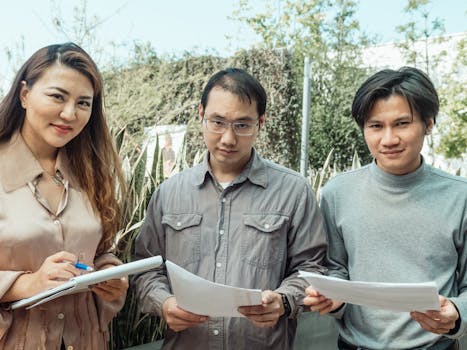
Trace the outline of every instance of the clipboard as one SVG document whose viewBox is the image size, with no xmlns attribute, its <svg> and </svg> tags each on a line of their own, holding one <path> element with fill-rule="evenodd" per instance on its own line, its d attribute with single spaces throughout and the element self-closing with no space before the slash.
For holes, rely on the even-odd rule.
<svg viewBox="0 0 467 350">
<path fill-rule="evenodd" d="M 90 285 L 93 285 L 107 280 L 121 278 L 121 277 L 146 271 L 157 267 L 162 264 L 162 256 L 155 256 L 153 257 L 147 258 L 97 271 L 74 277 L 62 284 L 53 288 L 39 293 L 27 298 L 19 300 L 10 304 L 10 309 L 14 310 L 20 308 L 25 307 L 29 309 L 55 299 L 65 295 L 71 294 L 88 290 Z"/>
</svg>

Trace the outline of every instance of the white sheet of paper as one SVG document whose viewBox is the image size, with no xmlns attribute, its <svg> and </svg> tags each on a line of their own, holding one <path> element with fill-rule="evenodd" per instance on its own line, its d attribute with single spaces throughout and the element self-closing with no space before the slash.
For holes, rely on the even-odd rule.
<svg viewBox="0 0 467 350">
<path fill-rule="evenodd" d="M 261 289 L 247 289 L 234 287 L 212 282 L 195 275 L 168 260 L 167 259 L 166 265 L 172 289 L 178 304 L 181 308 L 196 314 L 214 317 L 245 317 L 237 311 L 238 306 L 258 305 L 262 303 Z"/>
<path fill-rule="evenodd" d="M 162 262 L 162 256 L 155 256 L 153 257 L 147 258 L 112 267 L 106 269 L 93 272 L 72 278 L 68 281 L 54 288 L 42 292 L 28 298 L 17 301 L 10 305 L 11 309 L 15 309 L 25 307 L 28 309 L 50 301 L 64 295 L 75 293 L 89 289 L 89 286 L 108 280 L 122 277 L 128 275 L 146 271 L 159 266 Z"/>
<path fill-rule="evenodd" d="M 406 312 L 415 311 L 440 310 L 440 306 L 437 288 L 435 282 L 414 283 L 390 283 L 350 281 L 309 272 L 299 271 L 299 277 L 305 278 L 312 286 L 315 289 L 328 298 L 342 301 L 353 304 L 386 310 Z"/>
</svg>

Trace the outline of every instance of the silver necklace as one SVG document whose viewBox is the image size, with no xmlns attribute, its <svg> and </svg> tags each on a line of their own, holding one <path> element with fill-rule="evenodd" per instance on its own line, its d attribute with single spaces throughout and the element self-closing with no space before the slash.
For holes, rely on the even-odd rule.
<svg viewBox="0 0 467 350">
<path fill-rule="evenodd" d="M 49 172 L 45 170 L 45 171 L 51 178 L 57 186 L 61 186 L 64 185 L 64 180 L 63 176 L 59 170 L 57 169 L 53 175 L 49 173 Z"/>
</svg>

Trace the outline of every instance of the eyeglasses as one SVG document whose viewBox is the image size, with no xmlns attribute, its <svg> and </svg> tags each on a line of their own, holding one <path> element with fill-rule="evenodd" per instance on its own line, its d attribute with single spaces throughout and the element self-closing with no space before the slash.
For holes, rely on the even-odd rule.
<svg viewBox="0 0 467 350">
<path fill-rule="evenodd" d="M 253 136 L 259 123 L 259 120 L 256 120 L 256 122 L 251 123 L 239 121 L 237 122 L 228 122 L 223 120 L 217 119 L 209 119 L 203 116 L 203 121 L 205 122 L 207 130 L 214 133 L 223 134 L 229 127 L 231 125 L 234 132 L 237 136 Z"/>
</svg>

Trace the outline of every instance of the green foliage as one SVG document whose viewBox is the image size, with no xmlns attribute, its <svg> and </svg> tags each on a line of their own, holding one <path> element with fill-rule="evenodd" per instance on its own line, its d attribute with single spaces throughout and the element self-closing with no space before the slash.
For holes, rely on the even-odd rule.
<svg viewBox="0 0 467 350">
<path fill-rule="evenodd" d="M 458 53 L 450 72 L 442 79 L 446 82 L 438 90 L 440 98 L 441 115 L 439 127 L 441 138 L 436 148 L 432 137 L 427 138 L 430 151 L 434 154 L 435 149 L 440 152 L 447 158 L 458 158 L 463 159 L 467 153 L 467 114 L 465 106 L 467 105 L 467 96 L 465 92 L 466 81 L 461 78 L 466 75 L 464 71 L 467 64 L 467 58 L 466 39 L 462 39 L 458 46 Z M 421 67 L 427 74 L 432 75 L 432 71 L 439 71 L 441 62 L 448 54 L 444 51 L 434 54 L 432 49 L 434 45 L 446 42 L 445 38 L 441 36 L 444 32 L 444 24 L 441 19 L 432 17 L 429 8 L 430 0 L 408 0 L 404 11 L 412 17 L 408 23 L 397 27 L 397 31 L 404 34 L 405 40 L 397 45 L 401 50 L 410 65 Z M 423 44 L 421 48 L 416 46 L 421 40 Z"/>
<path fill-rule="evenodd" d="M 367 72 L 361 68 L 360 47 L 369 41 L 364 37 L 357 37 L 358 25 L 354 18 L 355 2 L 345 0 L 332 1 L 319 0 L 307 1 L 289 0 L 271 3 L 267 2 L 266 10 L 262 13 L 252 13 L 248 0 L 242 0 L 234 14 L 234 18 L 249 25 L 263 40 L 264 49 L 289 48 L 291 53 L 291 71 L 296 90 L 295 123 L 300 123 L 302 102 L 300 97 L 302 93 L 304 56 L 310 57 L 312 63 L 311 72 L 311 102 L 309 146 L 309 165 L 317 169 L 325 162 L 331 149 L 335 150 L 337 165 L 341 168 L 350 167 L 355 150 L 365 163 L 371 159 L 360 132 L 350 117 L 350 108 L 353 96 L 359 85 L 366 76 Z M 329 19 L 328 13 L 334 13 L 333 17 Z"/>
<path fill-rule="evenodd" d="M 310 168 L 308 172 L 309 173 L 308 180 L 313 190 L 319 203 L 322 188 L 328 180 L 335 176 L 339 173 L 347 169 L 339 169 L 339 168 L 335 159 L 334 149 L 331 149 L 325 161 L 321 167 L 317 168 Z M 361 161 L 359 156 L 357 152 L 355 152 L 352 159 L 352 164 L 350 168 L 351 170 L 361 168 Z"/>
<path fill-rule="evenodd" d="M 117 234 L 116 246 L 119 258 L 124 262 L 130 262 L 134 253 L 134 243 L 143 223 L 151 196 L 158 186 L 164 181 L 163 164 L 157 136 L 151 169 L 147 169 L 147 154 L 148 148 L 135 147 L 130 155 L 121 153 L 127 148 L 126 143 L 133 145 L 133 141 L 124 128 L 114 133 L 116 145 L 122 159 L 127 183 L 127 191 L 119 198 L 122 205 L 122 228 Z M 165 327 L 165 321 L 155 316 L 141 313 L 133 285 L 130 284 L 125 303 L 122 309 L 113 320 L 111 326 L 111 337 L 110 348 L 116 350 L 153 342 L 162 338 Z M 191 166 L 185 156 L 189 140 L 185 138 L 181 147 L 182 151 L 176 156 L 176 161 L 179 165 L 179 169 L 183 170 Z M 203 154 L 199 153 L 195 158 L 196 163 L 200 161 Z"/>
<path fill-rule="evenodd" d="M 147 149 L 136 148 L 130 156 L 120 153 L 123 161 L 127 183 L 127 192 L 120 200 L 122 204 L 122 228 L 117 235 L 117 249 L 119 258 L 124 262 L 130 262 L 134 249 L 134 241 L 141 227 L 151 195 L 162 180 L 158 174 L 160 166 L 159 148 L 157 144 L 154 153 L 154 163 L 149 175 L 146 170 Z M 114 319 L 111 326 L 111 349 L 119 349 L 154 341 L 161 338 L 165 325 L 158 317 L 141 314 L 134 289 L 130 288 L 123 308 Z M 115 136 L 117 149 L 121 152 L 126 148 L 124 143 L 131 142 L 123 128 Z"/>
<path fill-rule="evenodd" d="M 441 36 L 445 31 L 443 22 L 440 18 L 436 17 L 432 19 L 429 8 L 430 0 L 408 0 L 404 10 L 412 19 L 405 24 L 396 27 L 397 32 L 404 34 L 404 40 L 395 45 L 400 48 L 408 64 L 415 67 L 419 67 L 429 74 L 446 54 L 446 52 L 442 52 L 435 55 L 430 51 L 430 46 L 436 43 L 440 43 L 444 40 Z M 419 54 L 422 50 L 416 46 L 421 40 L 423 43 L 423 54 Z M 433 39 L 437 35 L 441 37 Z"/>
<path fill-rule="evenodd" d="M 197 110 L 203 86 L 211 74 L 222 67 L 224 60 L 218 57 L 208 56 L 195 57 L 189 56 L 177 59 L 171 58 L 158 58 L 155 52 L 148 46 L 143 47 L 136 45 L 134 49 L 134 60 L 123 67 L 115 67 L 111 70 L 104 72 L 107 113 L 111 124 L 115 127 L 125 126 L 135 144 L 142 144 L 144 128 L 156 125 L 175 124 L 188 124 L 188 131 L 193 140 L 193 147 L 194 151 L 203 144 L 196 127 L 190 128 L 197 120 Z M 129 151 L 134 147 L 128 143 L 129 148 L 124 151 Z"/>
<path fill-rule="evenodd" d="M 440 89 L 441 103 L 441 110 L 444 111 L 446 119 L 441 126 L 441 138 L 438 149 L 446 158 L 454 158 L 465 159 L 467 156 L 467 93 L 465 87 L 467 83 L 463 77 L 462 71 L 467 67 L 467 37 L 459 42 L 458 47 L 458 54 L 451 71 L 445 80 L 450 82 Z"/>
<path fill-rule="evenodd" d="M 300 126 L 297 118 L 300 114 L 300 104 L 298 100 L 291 64 L 291 56 L 287 50 L 266 50 L 255 49 L 247 51 L 240 51 L 229 60 L 229 65 L 246 69 L 260 81 L 266 90 L 268 102 L 267 106 L 265 127 L 260 133 L 256 143 L 256 147 L 262 156 L 283 165 L 293 168 L 298 168 L 299 152 L 299 134 Z"/>
<path fill-rule="evenodd" d="M 204 148 L 201 125 L 198 119 L 198 108 L 202 91 L 210 76 L 219 70 L 231 66 L 243 68 L 257 77 L 265 87 L 268 94 L 267 123 L 258 140 L 257 147 L 262 155 L 286 166 L 296 167 L 298 163 L 298 133 L 299 127 L 297 120 L 300 106 L 297 100 L 297 93 L 293 79 L 290 54 L 284 50 L 257 50 L 241 51 L 229 59 L 210 56 L 195 57 L 188 55 L 181 58 L 159 58 L 150 47 L 135 46 L 135 62 L 124 67 L 118 67 L 104 73 L 107 112 L 110 122 L 114 128 L 119 128 L 124 124 L 133 142 L 128 142 L 122 154 L 126 154 L 142 143 L 144 127 L 168 124 L 187 124 L 187 136 L 190 146 L 186 150 L 186 158 L 190 163 L 198 151 Z M 143 59 L 142 52 L 149 60 Z"/>
</svg>

